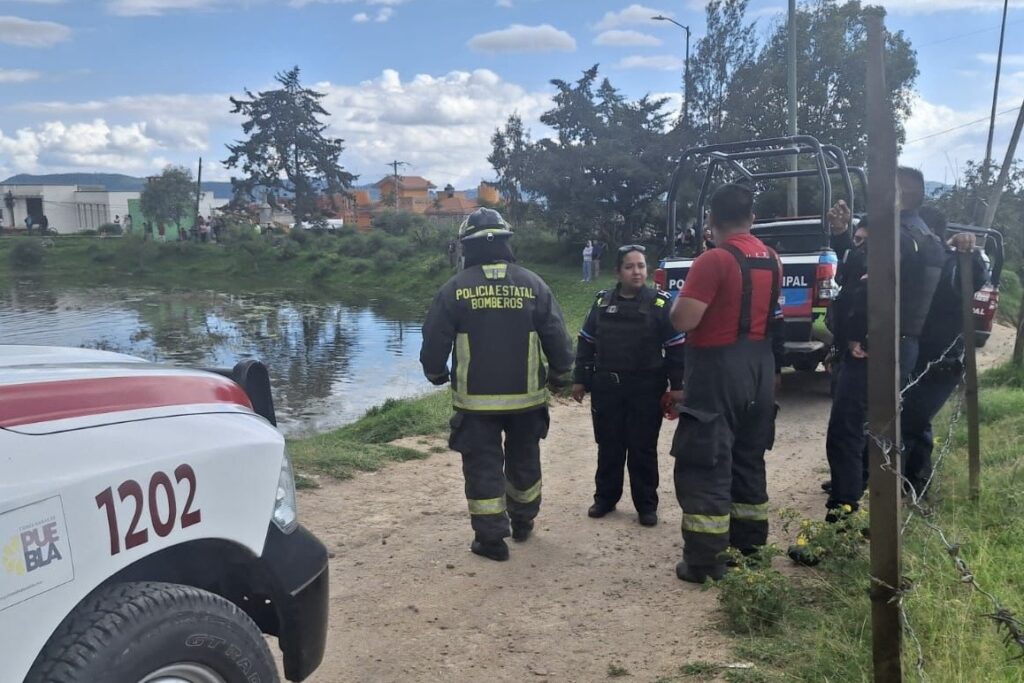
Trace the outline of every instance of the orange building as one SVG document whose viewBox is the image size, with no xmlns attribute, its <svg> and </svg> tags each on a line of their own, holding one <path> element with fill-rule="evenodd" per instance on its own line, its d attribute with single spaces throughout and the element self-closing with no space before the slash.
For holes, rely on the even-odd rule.
<svg viewBox="0 0 1024 683">
<path fill-rule="evenodd" d="M 401 211 L 407 211 L 417 213 L 425 213 L 433 201 L 429 191 L 437 188 L 433 183 L 419 176 L 387 176 L 376 184 L 380 191 L 381 203 L 386 206 L 391 206 Z"/>
</svg>

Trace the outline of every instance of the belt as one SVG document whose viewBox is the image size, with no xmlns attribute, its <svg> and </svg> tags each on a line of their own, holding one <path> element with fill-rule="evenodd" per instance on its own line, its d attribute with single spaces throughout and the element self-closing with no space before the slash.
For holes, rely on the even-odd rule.
<svg viewBox="0 0 1024 683">
<path fill-rule="evenodd" d="M 608 380 L 615 384 L 622 384 L 631 381 L 655 381 L 661 379 L 664 373 L 660 371 L 624 371 L 620 372 L 599 370 L 595 372 L 595 378 L 599 378 Z"/>
</svg>

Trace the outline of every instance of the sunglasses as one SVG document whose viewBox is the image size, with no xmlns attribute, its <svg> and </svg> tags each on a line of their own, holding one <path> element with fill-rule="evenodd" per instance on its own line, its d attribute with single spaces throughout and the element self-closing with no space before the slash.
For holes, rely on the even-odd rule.
<svg viewBox="0 0 1024 683">
<path fill-rule="evenodd" d="M 645 246 L 637 244 L 632 244 L 619 247 L 618 251 L 623 254 L 635 251 L 642 253 L 646 252 Z"/>
</svg>

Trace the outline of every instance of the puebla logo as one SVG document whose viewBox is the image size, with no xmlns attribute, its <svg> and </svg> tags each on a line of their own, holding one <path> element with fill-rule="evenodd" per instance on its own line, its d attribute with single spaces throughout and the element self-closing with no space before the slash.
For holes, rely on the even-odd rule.
<svg viewBox="0 0 1024 683">
<path fill-rule="evenodd" d="M 57 544 L 61 541 L 56 521 L 51 519 L 43 522 L 25 527 L 3 546 L 2 561 L 4 569 L 10 574 L 21 576 L 64 559 Z"/>
</svg>

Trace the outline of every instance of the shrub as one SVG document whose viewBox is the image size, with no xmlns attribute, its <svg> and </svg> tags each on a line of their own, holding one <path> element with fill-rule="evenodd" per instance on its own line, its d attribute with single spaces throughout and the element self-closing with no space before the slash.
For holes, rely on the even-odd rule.
<svg viewBox="0 0 1024 683">
<path fill-rule="evenodd" d="M 740 633 L 754 633 L 772 630 L 779 625 L 793 600 L 792 589 L 787 578 L 770 566 L 771 558 L 780 554 L 779 548 L 773 545 L 762 547 L 756 556 L 744 557 L 735 551 L 731 551 L 739 566 L 727 572 L 716 584 L 719 589 L 718 599 L 731 629 Z"/>
<path fill-rule="evenodd" d="M 121 235 L 123 232 L 122 226 L 115 223 L 104 223 L 98 227 L 97 232 L 100 235 L 104 235 L 108 236 L 115 235 Z"/>
<path fill-rule="evenodd" d="M 294 228 L 288 233 L 289 239 L 300 245 L 304 245 L 311 240 L 310 239 L 308 232 L 301 228 Z"/>
<path fill-rule="evenodd" d="M 18 240 L 9 253 L 9 259 L 12 266 L 18 268 L 29 268 L 41 265 L 44 259 L 45 250 L 40 240 L 34 239 Z"/>
</svg>

